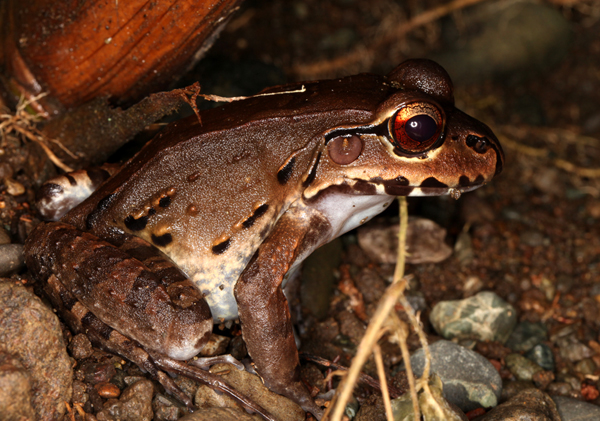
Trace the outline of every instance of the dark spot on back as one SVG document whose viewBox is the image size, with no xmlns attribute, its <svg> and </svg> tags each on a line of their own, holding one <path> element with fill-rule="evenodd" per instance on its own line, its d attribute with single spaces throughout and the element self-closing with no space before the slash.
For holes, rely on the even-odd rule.
<svg viewBox="0 0 600 421">
<path fill-rule="evenodd" d="M 151 216 L 156 214 L 156 210 L 154 208 L 150 208 L 148 211 L 148 216 Z"/>
<path fill-rule="evenodd" d="M 318 166 L 321 156 L 321 152 L 319 152 L 315 161 L 315 162 L 310 170 L 309 174 L 306 180 L 304 181 L 303 186 L 306 187 L 310 185 L 314 180 L 315 179 Z"/>
<path fill-rule="evenodd" d="M 267 211 L 269 207 L 269 205 L 267 204 L 263 204 L 254 210 L 253 214 L 246 219 L 246 220 L 242 222 L 242 226 L 245 228 L 249 228 L 254 224 L 256 220 L 264 215 Z"/>
<path fill-rule="evenodd" d="M 64 175 L 65 177 L 69 182 L 71 186 L 76 186 L 78 184 L 75 178 L 68 173 L 65 173 Z"/>
<path fill-rule="evenodd" d="M 168 207 L 171 203 L 171 198 L 168 196 L 163 196 L 159 201 L 159 206 L 163 208 L 164 208 Z"/>
<path fill-rule="evenodd" d="M 430 177 L 426 179 L 421 183 L 420 187 L 424 187 L 426 188 L 430 187 L 441 188 L 448 187 L 447 185 L 441 182 L 434 177 Z"/>
<path fill-rule="evenodd" d="M 165 233 L 165 234 L 158 236 L 157 236 L 153 234 L 151 235 L 151 239 L 154 244 L 162 247 L 166 246 L 171 243 L 173 239 L 171 234 L 169 233 Z"/>
<path fill-rule="evenodd" d="M 214 254 L 218 255 L 223 253 L 229 248 L 231 241 L 230 239 L 226 239 L 220 243 L 213 246 L 211 250 L 212 250 L 213 254 Z"/>
<path fill-rule="evenodd" d="M 115 196 L 115 194 L 109 194 L 99 201 L 96 207 L 97 210 L 105 210 L 110 204 L 111 203 Z"/>
<path fill-rule="evenodd" d="M 61 288 L 59 292 L 60 297 L 62 302 L 66 309 L 70 311 L 75 305 L 78 301 L 72 294 L 65 289 Z"/>
<path fill-rule="evenodd" d="M 130 215 L 125 218 L 124 222 L 127 228 L 132 231 L 138 231 L 142 230 L 146 227 L 148 220 L 148 216 L 143 216 L 137 219 Z"/>
<path fill-rule="evenodd" d="M 278 182 L 282 185 L 286 184 L 289 180 L 290 179 L 293 172 L 294 164 L 295 166 L 296 157 L 292 157 L 286 164 L 285 166 L 278 171 L 277 176 Z"/>
</svg>

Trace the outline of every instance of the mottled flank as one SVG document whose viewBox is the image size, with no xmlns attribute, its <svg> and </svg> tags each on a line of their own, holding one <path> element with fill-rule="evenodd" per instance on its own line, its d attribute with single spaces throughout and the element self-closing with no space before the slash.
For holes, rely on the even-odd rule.
<svg viewBox="0 0 600 421">
<path fill-rule="evenodd" d="M 219 243 L 212 247 L 212 253 L 218 255 L 223 253 L 229 248 L 231 241 L 230 239 L 226 239 L 226 240 Z"/>
<path fill-rule="evenodd" d="M 137 219 L 130 215 L 126 217 L 124 221 L 125 225 L 129 230 L 134 231 L 138 231 L 142 230 L 146 227 L 148 220 L 148 216 L 143 216 Z"/>
<path fill-rule="evenodd" d="M 268 204 L 264 204 L 255 209 L 255 210 L 251 216 L 247 218 L 243 223 L 242 221 L 242 226 L 245 228 L 250 228 L 255 222 L 255 221 L 266 213 L 269 207 L 269 205 Z"/>
<path fill-rule="evenodd" d="M 165 234 L 158 236 L 154 234 L 151 235 L 151 239 L 154 244 L 161 247 L 165 247 L 173 241 L 172 235 L 169 233 L 165 233 Z"/>
</svg>

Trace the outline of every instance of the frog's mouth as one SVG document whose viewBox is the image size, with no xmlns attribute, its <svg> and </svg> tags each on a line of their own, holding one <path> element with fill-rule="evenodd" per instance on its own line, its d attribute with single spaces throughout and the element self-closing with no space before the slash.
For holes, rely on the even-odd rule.
<svg viewBox="0 0 600 421">
<path fill-rule="evenodd" d="M 450 195 L 454 196 L 474 190 L 486 184 L 485 178 L 481 175 L 471 181 L 467 176 L 463 175 L 458 178 L 456 182 L 449 184 L 444 183 L 433 177 L 426 178 L 418 185 L 413 185 L 404 177 L 399 177 L 389 180 L 385 180 L 378 177 L 369 181 L 376 186 L 378 194 L 387 194 L 393 196 L 431 196 Z"/>
</svg>

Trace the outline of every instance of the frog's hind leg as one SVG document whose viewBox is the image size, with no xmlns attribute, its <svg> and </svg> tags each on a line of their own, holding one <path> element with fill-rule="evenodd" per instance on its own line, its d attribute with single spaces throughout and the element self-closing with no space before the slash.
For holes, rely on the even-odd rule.
<svg viewBox="0 0 600 421">
<path fill-rule="evenodd" d="M 275 420 L 268 412 L 230 386 L 219 377 L 211 373 L 172 359 L 159 353 L 147 352 L 136 342 L 127 338 L 105 324 L 89 311 L 52 275 L 46 284 L 44 290 L 65 320 L 78 332 L 85 332 L 94 345 L 109 352 L 120 355 L 129 360 L 156 379 L 165 389 L 192 410 L 195 408 L 190 397 L 180 389 L 174 381 L 165 372 L 182 375 L 207 385 L 234 398 L 247 410 L 258 413 L 266 420 Z"/>
<path fill-rule="evenodd" d="M 105 164 L 100 167 L 93 167 L 74 171 L 56 176 L 46 181 L 37 192 L 36 197 L 36 207 L 41 216 L 46 220 L 53 221 L 57 221 L 65 214 L 88 197 L 105 181 L 113 175 L 119 170 L 120 165 L 114 164 Z"/>
<path fill-rule="evenodd" d="M 198 291 L 178 268 L 158 251 L 139 238 L 125 235 L 118 241 L 120 248 L 63 223 L 39 224 L 26 241 L 25 250 L 28 266 L 42 284 L 46 293 L 65 321 L 76 332 L 85 333 L 96 346 L 127 358 L 156 379 L 170 392 L 189 407 L 193 407 L 190 398 L 183 393 L 165 372 L 180 374 L 219 390 L 237 400 L 250 411 L 258 413 L 267 420 L 275 420 L 265 410 L 232 388 L 219 377 L 171 357 L 165 354 L 185 355 L 186 360 L 197 353 L 196 346 L 204 344 L 212 329 L 213 320 L 207 305 Z M 139 340 L 130 339 L 131 333 L 139 334 Z M 129 332 L 126 336 L 109 325 Z M 110 323 L 106 322 L 94 313 L 102 314 Z"/>
</svg>

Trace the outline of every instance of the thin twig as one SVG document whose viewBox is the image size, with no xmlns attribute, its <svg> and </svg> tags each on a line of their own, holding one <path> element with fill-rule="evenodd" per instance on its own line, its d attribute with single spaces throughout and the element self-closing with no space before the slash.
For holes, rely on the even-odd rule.
<svg viewBox="0 0 600 421">
<path fill-rule="evenodd" d="M 381 350 L 381 349 L 377 343 L 373 347 L 373 351 L 377 368 L 378 376 L 379 377 L 386 415 L 388 421 L 394 421 L 390 398 L 388 391 L 387 385 L 387 381 L 385 373 Z"/>
</svg>

